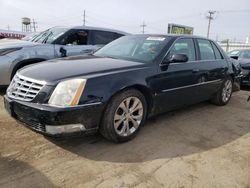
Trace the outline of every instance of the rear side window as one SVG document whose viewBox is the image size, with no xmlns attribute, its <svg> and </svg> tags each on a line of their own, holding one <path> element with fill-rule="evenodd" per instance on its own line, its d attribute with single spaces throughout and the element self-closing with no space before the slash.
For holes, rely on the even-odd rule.
<svg viewBox="0 0 250 188">
<path fill-rule="evenodd" d="M 223 57 L 220 52 L 217 46 L 212 42 L 211 42 L 215 55 L 216 59 L 219 59 L 217 60 L 222 59 L 223 59 Z"/>
<path fill-rule="evenodd" d="M 103 45 L 107 44 L 116 39 L 120 37 L 121 35 L 118 36 L 118 34 L 113 32 L 101 31 L 93 31 L 92 40 L 93 45 Z"/>
<path fill-rule="evenodd" d="M 170 51 L 168 55 L 169 57 L 173 55 L 174 54 L 184 54 L 188 56 L 188 60 L 191 61 L 195 61 L 195 49 L 194 44 L 192 39 L 180 39 L 176 41 Z"/>
<path fill-rule="evenodd" d="M 210 41 L 202 39 L 198 39 L 197 42 L 198 40 L 198 44 L 200 51 L 201 60 L 215 60 L 215 54 L 214 52 L 211 44 Z"/>
</svg>

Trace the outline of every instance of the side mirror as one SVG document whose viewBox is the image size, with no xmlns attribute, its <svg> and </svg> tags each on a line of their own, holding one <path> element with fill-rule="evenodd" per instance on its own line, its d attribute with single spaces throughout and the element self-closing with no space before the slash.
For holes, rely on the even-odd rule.
<svg viewBox="0 0 250 188">
<path fill-rule="evenodd" d="M 185 54 L 174 54 L 169 57 L 167 56 L 160 65 L 161 68 L 164 72 L 167 69 L 169 64 L 172 63 L 184 63 L 188 62 L 188 56 Z"/>
<path fill-rule="evenodd" d="M 184 63 L 188 61 L 188 56 L 185 54 L 172 54 L 174 55 L 170 56 L 170 58 L 168 58 L 169 63 Z"/>
<path fill-rule="evenodd" d="M 60 47 L 59 52 L 61 53 L 61 57 L 67 57 L 67 50 L 62 47 Z"/>
<path fill-rule="evenodd" d="M 236 60 L 238 60 L 238 56 L 230 56 L 230 58 L 232 58 Z"/>
</svg>

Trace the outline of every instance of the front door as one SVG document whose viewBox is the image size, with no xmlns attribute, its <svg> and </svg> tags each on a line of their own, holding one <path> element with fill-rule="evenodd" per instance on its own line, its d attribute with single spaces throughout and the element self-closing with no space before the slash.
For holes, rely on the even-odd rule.
<svg viewBox="0 0 250 188">
<path fill-rule="evenodd" d="M 182 63 L 170 63 L 166 71 L 160 70 L 155 81 L 154 87 L 156 92 L 156 107 L 157 105 L 156 113 L 161 112 L 168 111 L 179 107 L 184 105 L 188 105 L 194 103 L 198 101 L 197 96 L 196 88 L 199 84 L 201 82 L 200 77 L 199 64 L 197 61 L 196 50 L 193 38 L 181 38 L 176 41 L 171 48 L 167 55 L 169 57 L 174 54 L 184 54 L 188 56 L 188 62 Z"/>
</svg>

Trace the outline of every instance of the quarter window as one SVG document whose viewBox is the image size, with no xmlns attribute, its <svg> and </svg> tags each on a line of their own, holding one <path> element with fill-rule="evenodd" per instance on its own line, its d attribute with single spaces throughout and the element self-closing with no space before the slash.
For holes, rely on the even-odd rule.
<svg viewBox="0 0 250 188">
<path fill-rule="evenodd" d="M 198 41 L 197 39 L 200 51 L 201 60 L 215 60 L 215 54 L 214 52 L 211 44 L 210 41 L 202 39 L 198 39 Z"/>
<path fill-rule="evenodd" d="M 168 55 L 169 57 L 173 55 L 174 54 L 184 54 L 188 56 L 188 60 L 191 61 L 195 61 L 195 49 L 194 44 L 192 39 L 179 39 L 179 40 L 175 42 Z"/>
<path fill-rule="evenodd" d="M 211 41 L 215 55 L 216 59 L 223 59 L 223 58 L 217 46 L 212 42 Z"/>
</svg>

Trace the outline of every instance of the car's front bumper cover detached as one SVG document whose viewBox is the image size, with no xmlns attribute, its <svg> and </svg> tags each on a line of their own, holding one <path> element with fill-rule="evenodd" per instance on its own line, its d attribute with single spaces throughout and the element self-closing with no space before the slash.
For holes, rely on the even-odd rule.
<svg viewBox="0 0 250 188">
<path fill-rule="evenodd" d="M 81 105 L 74 107 L 62 108 L 45 105 L 34 103 L 18 101 L 10 99 L 9 97 L 5 95 L 4 98 L 5 109 L 8 111 L 11 116 L 22 123 L 29 128 L 35 131 L 46 135 L 55 136 L 60 136 L 84 134 L 93 134 L 97 131 L 100 121 L 103 108 L 103 103 L 96 103 Z"/>
</svg>

